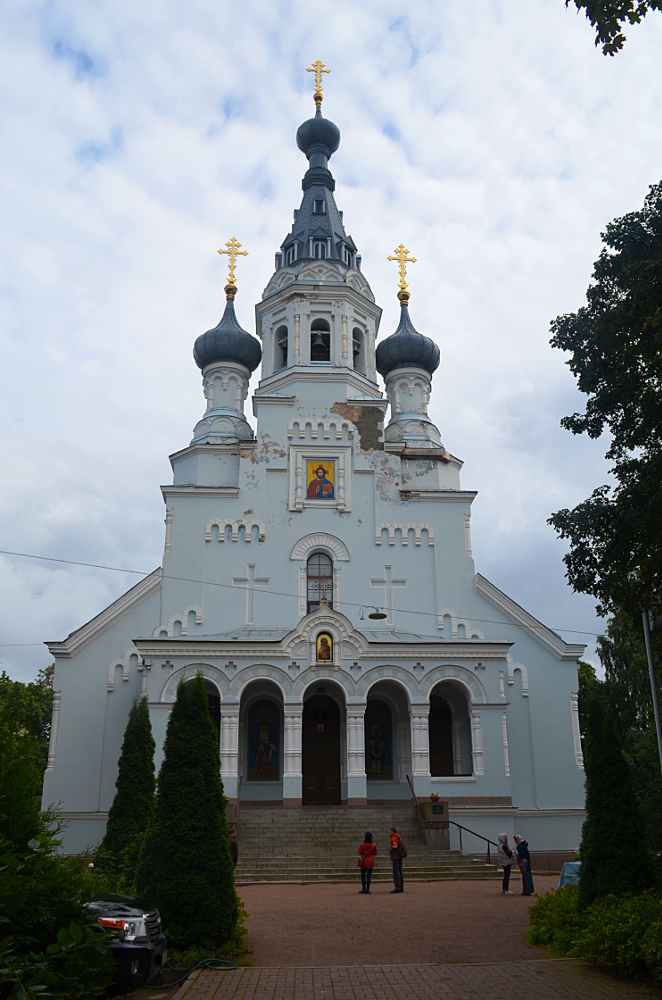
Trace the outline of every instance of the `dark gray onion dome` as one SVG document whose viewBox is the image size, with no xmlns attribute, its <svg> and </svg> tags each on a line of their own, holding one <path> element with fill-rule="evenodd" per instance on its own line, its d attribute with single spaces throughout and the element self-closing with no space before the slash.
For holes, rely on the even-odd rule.
<svg viewBox="0 0 662 1000">
<path fill-rule="evenodd" d="M 432 339 L 419 333 L 414 327 L 410 319 L 408 305 L 403 302 L 401 306 L 401 316 L 399 325 L 396 331 L 377 346 L 376 355 L 376 367 L 384 379 L 390 371 L 402 367 L 417 367 L 425 369 L 432 375 L 440 363 L 440 349 Z"/>
<path fill-rule="evenodd" d="M 321 152 L 328 158 L 338 149 L 340 141 L 340 132 L 337 126 L 331 121 L 322 117 L 321 108 L 317 107 L 316 116 L 301 124 L 297 132 L 297 146 L 309 159 L 315 153 Z"/>
<path fill-rule="evenodd" d="M 202 370 L 212 363 L 227 361 L 239 363 L 252 371 L 256 369 L 261 359 L 261 346 L 258 340 L 240 327 L 236 317 L 233 300 L 229 297 L 224 313 L 218 325 L 197 338 L 193 351 L 196 364 Z"/>
</svg>

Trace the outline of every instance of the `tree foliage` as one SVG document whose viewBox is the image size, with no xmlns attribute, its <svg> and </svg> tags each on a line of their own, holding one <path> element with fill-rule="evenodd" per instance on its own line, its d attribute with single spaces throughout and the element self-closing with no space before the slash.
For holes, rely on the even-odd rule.
<svg viewBox="0 0 662 1000">
<path fill-rule="evenodd" d="M 40 670 L 36 681 L 27 683 L 12 680 L 4 670 L 0 674 L 0 716 L 6 719 L 16 732 L 27 732 L 34 738 L 39 757 L 43 762 L 42 773 L 46 766 L 50 733 L 53 698 L 52 690 L 54 667 L 51 665 Z"/>
<path fill-rule="evenodd" d="M 570 540 L 570 551 L 564 556 L 569 581 L 574 590 L 596 596 L 600 615 L 621 609 L 636 617 L 644 606 L 659 613 L 662 605 L 662 486 L 662 183 L 652 186 L 642 209 L 613 221 L 602 236 L 605 245 L 595 265 L 592 284 L 587 291 L 587 304 L 576 312 L 558 317 L 552 324 L 552 346 L 571 352 L 568 364 L 587 400 L 585 411 L 563 418 L 562 425 L 576 434 L 585 433 L 596 439 L 607 431 L 611 441 L 606 458 L 613 460 L 614 486 L 600 485 L 590 497 L 572 510 L 565 509 L 553 514 L 549 520 L 561 537 Z"/>
<path fill-rule="evenodd" d="M 218 737 L 210 712 L 203 680 L 200 674 L 191 685 L 180 683 L 169 721 L 164 746 L 164 756 L 158 779 L 155 815 L 140 856 L 137 885 L 140 894 L 154 902 L 159 909 L 169 938 L 175 946 L 185 948 L 195 943 L 214 949 L 231 939 L 237 923 L 238 909 L 220 769 Z"/>
<path fill-rule="evenodd" d="M 626 38 L 621 29 L 626 23 L 633 25 L 640 22 L 650 10 L 662 10 L 662 0 L 573 0 L 578 11 L 585 10 L 587 19 L 596 30 L 595 46 L 602 45 L 603 54 L 613 56 L 622 49 Z M 572 0 L 565 0 L 566 9 Z"/>
<path fill-rule="evenodd" d="M 120 870 L 128 865 L 134 867 L 141 841 L 147 830 L 153 814 L 155 786 L 154 754 L 155 746 L 151 728 L 147 699 L 143 697 L 133 701 L 124 735 L 119 763 L 115 797 L 109 811 L 108 821 L 102 847 L 106 858 L 115 869 Z"/>
<path fill-rule="evenodd" d="M 587 709 L 586 749 L 584 758 L 586 778 L 586 819 L 583 826 L 580 853 L 582 864 L 580 871 L 579 902 L 582 909 L 610 893 L 620 897 L 627 893 L 641 893 L 657 886 L 652 857 L 646 841 L 643 823 L 629 768 L 624 756 L 613 720 L 598 693 L 594 691 L 590 697 Z"/>
</svg>

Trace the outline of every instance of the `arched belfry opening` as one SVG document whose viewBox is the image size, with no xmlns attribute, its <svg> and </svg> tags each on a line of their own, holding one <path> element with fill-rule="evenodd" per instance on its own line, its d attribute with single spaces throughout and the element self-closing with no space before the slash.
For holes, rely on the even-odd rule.
<svg viewBox="0 0 662 1000">
<path fill-rule="evenodd" d="M 311 362 L 330 362 L 330 327 L 328 321 L 321 319 L 315 319 L 311 325 L 311 337 L 310 352 Z"/>
<path fill-rule="evenodd" d="M 354 369 L 362 374 L 366 375 L 366 361 L 365 338 L 364 333 L 358 328 L 354 328 L 352 332 L 352 345 Z"/>
<path fill-rule="evenodd" d="M 288 326 L 282 325 L 276 330 L 275 339 L 274 364 L 274 370 L 278 370 L 287 367 L 288 363 Z"/>
<path fill-rule="evenodd" d="M 333 562 L 329 556 L 323 553 L 315 553 L 307 560 L 307 613 L 311 613 L 319 608 L 321 600 L 325 599 L 329 607 L 333 608 Z"/>
</svg>

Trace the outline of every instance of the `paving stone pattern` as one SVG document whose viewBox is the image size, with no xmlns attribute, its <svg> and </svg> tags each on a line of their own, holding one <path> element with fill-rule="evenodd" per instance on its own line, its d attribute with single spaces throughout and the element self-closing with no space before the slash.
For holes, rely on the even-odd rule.
<svg viewBox="0 0 662 1000">
<path fill-rule="evenodd" d="M 651 986 L 620 980 L 575 960 L 544 960 L 540 961 L 481 965 L 451 966 L 411 965 L 284 969 L 252 968 L 223 973 L 203 972 L 176 994 L 176 1000 L 437 1000 L 578 1000 L 641 1000 L 645 997 L 662 997 L 662 993 Z"/>
</svg>

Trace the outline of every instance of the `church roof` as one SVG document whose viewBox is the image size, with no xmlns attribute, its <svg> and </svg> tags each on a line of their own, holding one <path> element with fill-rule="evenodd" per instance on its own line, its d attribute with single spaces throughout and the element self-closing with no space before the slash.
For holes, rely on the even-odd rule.
<svg viewBox="0 0 662 1000">
<path fill-rule="evenodd" d="M 415 328 L 411 320 L 407 301 L 402 301 L 400 322 L 394 334 L 379 343 L 376 352 L 376 367 L 383 378 L 392 370 L 402 367 L 417 367 L 425 369 L 432 375 L 440 363 L 440 351 L 438 345 L 430 338 L 419 333 Z"/>
<path fill-rule="evenodd" d="M 198 337 L 194 346 L 194 358 L 197 365 L 202 370 L 214 362 L 232 361 L 243 365 L 252 372 L 259 365 L 261 358 L 261 343 L 241 327 L 235 314 L 233 298 L 228 296 L 225 310 L 221 319 L 217 326 Z"/>
</svg>

